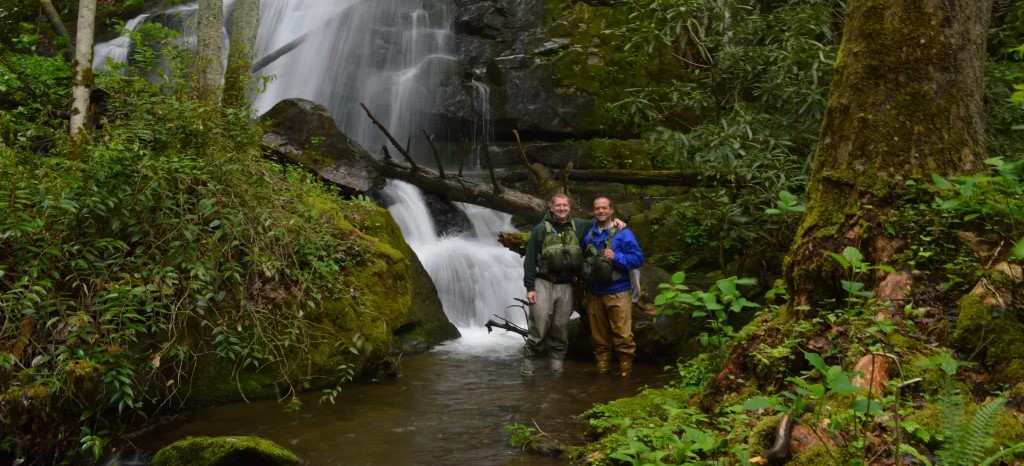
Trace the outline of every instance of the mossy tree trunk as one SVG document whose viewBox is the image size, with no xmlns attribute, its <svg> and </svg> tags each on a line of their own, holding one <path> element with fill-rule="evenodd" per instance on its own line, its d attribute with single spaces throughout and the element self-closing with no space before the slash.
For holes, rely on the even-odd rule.
<svg viewBox="0 0 1024 466">
<path fill-rule="evenodd" d="M 887 238 L 881 221 L 899 206 L 901 189 L 908 177 L 964 174 L 978 169 L 984 152 L 982 92 L 986 34 L 992 0 L 850 0 L 844 30 L 836 65 L 836 74 L 822 128 L 819 146 L 813 157 L 806 212 L 784 267 L 785 278 L 795 305 L 815 305 L 824 299 L 842 297 L 839 281 L 843 270 L 824 251 L 840 252 L 849 245 L 860 249 L 869 263 L 886 264 L 903 243 L 899 238 Z"/>
<path fill-rule="evenodd" d="M 199 0 L 198 35 L 197 41 L 198 55 L 198 95 L 200 100 L 212 106 L 217 106 L 219 102 L 222 73 L 222 53 L 223 5 L 222 0 Z"/>
<path fill-rule="evenodd" d="M 73 62 L 74 78 L 74 85 L 72 91 L 72 105 L 69 126 L 69 133 L 72 137 L 79 136 L 83 133 L 86 125 L 90 101 L 90 94 L 93 83 L 92 64 L 96 9 L 96 0 L 80 0 L 79 5 L 75 42 L 75 57 Z"/>
<path fill-rule="evenodd" d="M 223 103 L 225 107 L 234 108 L 241 108 L 248 103 L 249 92 L 252 79 L 253 55 L 255 47 L 259 22 L 259 8 L 260 0 L 236 0 L 232 16 L 228 64 L 226 73 Z"/>
</svg>

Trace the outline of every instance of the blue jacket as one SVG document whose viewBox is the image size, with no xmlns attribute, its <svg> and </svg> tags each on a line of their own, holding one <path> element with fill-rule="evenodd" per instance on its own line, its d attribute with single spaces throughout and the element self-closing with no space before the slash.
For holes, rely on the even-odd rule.
<svg viewBox="0 0 1024 466">
<path fill-rule="evenodd" d="M 615 253 L 612 263 L 615 270 L 619 271 L 621 276 L 610 283 L 601 285 L 593 283 L 588 285 L 589 291 L 597 295 L 608 295 L 630 290 L 630 283 L 628 270 L 639 268 L 644 262 L 643 254 L 632 231 L 628 227 L 617 232 L 612 240 L 611 249 Z M 584 236 L 581 246 L 586 250 L 591 243 L 599 253 L 604 247 L 611 229 L 600 230 L 596 223 Z"/>
</svg>

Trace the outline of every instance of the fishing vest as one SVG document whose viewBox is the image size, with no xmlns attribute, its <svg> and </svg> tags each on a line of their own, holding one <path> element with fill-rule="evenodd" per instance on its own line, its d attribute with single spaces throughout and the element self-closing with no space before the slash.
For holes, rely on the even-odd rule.
<svg viewBox="0 0 1024 466">
<path fill-rule="evenodd" d="M 584 282 L 601 285 L 611 283 L 619 275 L 612 265 L 611 261 L 603 257 L 603 250 L 611 248 L 614 236 L 619 230 L 613 227 L 610 231 L 609 235 L 602 249 L 598 250 L 593 244 L 594 227 L 589 231 L 586 240 L 588 245 L 581 271 L 580 277 Z"/>
<path fill-rule="evenodd" d="M 576 232 L 574 222 L 570 219 L 567 225 L 560 233 L 556 231 L 550 221 L 544 220 L 546 233 L 543 239 L 538 270 L 541 275 L 550 276 L 559 276 L 565 273 L 573 273 L 579 269 L 583 260 L 583 253 Z"/>
</svg>

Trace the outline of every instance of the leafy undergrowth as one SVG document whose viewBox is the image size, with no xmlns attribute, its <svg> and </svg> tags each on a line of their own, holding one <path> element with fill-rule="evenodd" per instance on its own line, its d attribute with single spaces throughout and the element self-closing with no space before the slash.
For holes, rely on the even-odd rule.
<svg viewBox="0 0 1024 466">
<path fill-rule="evenodd" d="M 287 396 L 307 384 L 308 368 L 294 366 L 314 345 L 352 340 L 315 317 L 326 300 L 348 303 L 352 293 L 343 271 L 363 265 L 372 246 L 358 234 L 319 214 L 318 203 L 342 201 L 300 172 L 263 162 L 259 152 L 260 131 L 247 111 L 213 111 L 192 100 L 187 78 L 156 86 L 134 72 L 103 78 L 100 85 L 109 93 L 102 121 L 89 140 L 74 144 L 61 134 L 61 115 L 47 117 L 44 108 L 60 107 L 70 93 L 41 88 L 55 75 L 46 65 L 23 68 L 20 81 L 10 81 L 16 99 L 37 100 L 30 108 L 16 103 L 0 111 L 0 371 L 0 453 L 43 465 L 97 458 L 122 431 L 164 408 L 179 406 L 189 397 L 198 360 L 221 361 L 220 381 L 237 384 L 239 371 L 258 369 Z M 352 365 L 338 365 L 338 381 L 352 376 Z"/>
<path fill-rule="evenodd" d="M 955 180 L 934 179 L 932 183 L 909 183 L 904 211 L 891 224 L 889 233 L 910 240 L 898 258 L 914 281 L 911 298 L 896 304 L 878 299 L 871 284 L 881 277 L 902 273 L 891 267 L 869 264 L 855 248 L 827 255 L 847 271 L 841 285 L 847 295 L 825 309 L 787 308 L 785 290 L 779 283 L 761 301 L 769 302 L 745 328 L 734 332 L 729 316 L 755 306 L 737 288 L 754 282 L 734 277 L 719 280 L 706 291 L 689 289 L 681 272 L 672 277 L 657 300 L 661 313 L 685 310 L 705 319 L 700 339 L 706 352 L 675 367 L 680 377 L 674 385 L 595 407 L 584 414 L 595 442 L 569 451 L 575 460 L 588 464 L 670 465 L 825 464 L 932 464 L 953 465 L 1012 464 L 1024 457 L 1024 420 L 1018 411 L 1024 396 L 1024 337 L 1020 226 L 1024 209 L 1024 163 L 990 159 L 991 172 Z M 783 414 L 795 418 L 793 448 L 778 457 L 771 455 Z M 867 371 L 886 375 L 882 389 L 867 388 L 857 379 L 874 378 Z M 858 366 L 864 359 L 875 364 Z"/>
<path fill-rule="evenodd" d="M 845 271 L 840 284 L 846 295 L 821 309 L 789 308 L 785 288 L 779 282 L 761 298 L 764 308 L 748 299 L 741 287 L 755 285 L 754 280 L 734 277 L 720 279 L 705 290 L 691 290 L 683 272 L 675 273 L 655 301 L 661 313 L 688 312 L 701 327 L 697 339 L 704 347 L 703 353 L 672 368 L 680 375 L 674 385 L 595 407 L 584 414 L 595 442 L 569 450 L 573 459 L 588 464 L 668 465 L 825 464 L 933 464 L 952 465 L 1011 464 L 1024 457 L 1024 419 L 1018 411 L 1024 398 L 1024 274 L 1020 263 L 1024 255 L 1024 162 L 991 158 L 988 172 L 968 177 L 907 182 L 903 206 L 885 223 L 888 236 L 908 239 L 893 259 L 902 269 L 868 263 L 857 248 L 825 254 Z M 909 298 L 894 302 L 878 298 L 873 290 L 882 277 L 905 277 Z M 774 448 L 780 422 L 786 414 L 795 420 L 793 449 L 780 453 Z M 747 308 L 759 308 L 753 321 L 737 332 L 730 322 Z M 885 384 L 870 389 L 862 380 L 875 378 L 884 376 Z"/>
</svg>

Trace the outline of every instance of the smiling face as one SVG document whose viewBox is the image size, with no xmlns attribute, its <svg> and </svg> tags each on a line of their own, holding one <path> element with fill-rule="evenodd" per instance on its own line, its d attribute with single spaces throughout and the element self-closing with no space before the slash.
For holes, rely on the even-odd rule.
<svg viewBox="0 0 1024 466">
<path fill-rule="evenodd" d="M 599 224 L 603 226 L 607 225 L 611 220 L 614 210 L 611 206 L 610 199 L 603 197 L 597 197 L 594 201 L 593 213 Z"/>
<path fill-rule="evenodd" d="M 551 212 L 555 220 L 560 222 L 564 222 L 568 220 L 571 207 L 568 196 L 562 195 L 555 195 L 551 201 Z"/>
</svg>

